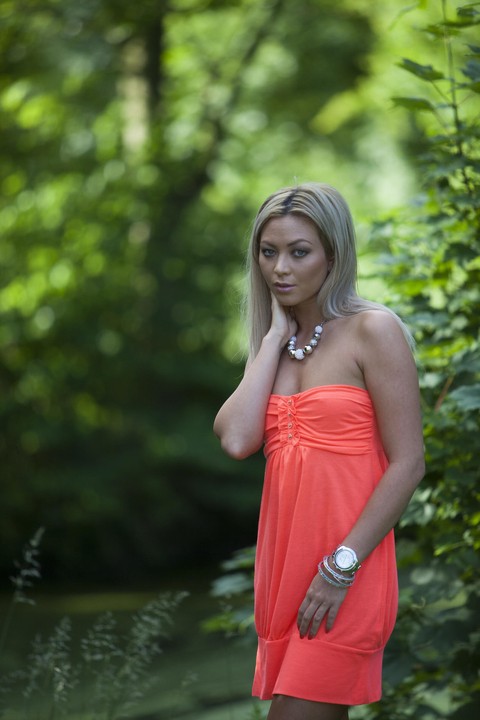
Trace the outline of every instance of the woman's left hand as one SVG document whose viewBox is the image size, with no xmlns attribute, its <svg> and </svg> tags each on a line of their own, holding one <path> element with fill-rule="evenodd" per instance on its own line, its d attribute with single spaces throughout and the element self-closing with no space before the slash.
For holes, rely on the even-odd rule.
<svg viewBox="0 0 480 720">
<path fill-rule="evenodd" d="M 346 596 L 348 589 L 338 588 L 331 585 L 317 573 L 312 582 L 307 592 L 306 596 L 299 609 L 297 620 L 297 625 L 302 638 L 308 634 L 308 638 L 310 639 L 316 636 L 323 620 L 326 619 L 326 632 L 331 630 L 341 605 Z"/>
</svg>

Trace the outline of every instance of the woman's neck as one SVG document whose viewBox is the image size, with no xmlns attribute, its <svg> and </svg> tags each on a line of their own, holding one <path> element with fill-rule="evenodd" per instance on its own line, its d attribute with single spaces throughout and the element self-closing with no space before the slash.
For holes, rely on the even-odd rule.
<svg viewBox="0 0 480 720">
<path fill-rule="evenodd" d="M 307 335 L 310 337 L 316 325 L 322 323 L 324 319 L 322 314 L 317 306 L 304 308 L 292 308 L 292 313 L 297 323 L 297 337 L 302 338 Z"/>
</svg>

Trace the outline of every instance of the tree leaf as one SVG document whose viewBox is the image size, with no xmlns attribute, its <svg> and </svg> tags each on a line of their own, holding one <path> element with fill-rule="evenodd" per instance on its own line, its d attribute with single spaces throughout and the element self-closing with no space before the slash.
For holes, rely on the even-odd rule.
<svg viewBox="0 0 480 720">
<path fill-rule="evenodd" d="M 424 111 L 435 112 L 435 106 L 429 101 L 423 98 L 411 97 L 400 97 L 396 96 L 391 98 L 393 102 L 396 107 L 403 107 L 409 110 L 417 110 Z"/>
<path fill-rule="evenodd" d="M 467 83 L 462 84 L 461 87 L 463 88 L 467 88 L 471 91 L 476 93 L 480 93 L 480 81 L 477 82 Z"/>
<path fill-rule="evenodd" d="M 473 6 L 474 5 L 469 5 L 467 6 L 458 8 L 457 10 L 457 14 L 459 17 L 466 18 L 474 18 L 480 15 L 479 11 L 476 10 Z"/>
<path fill-rule="evenodd" d="M 431 65 L 425 65 L 419 64 L 406 58 L 403 58 L 401 63 L 398 64 L 398 66 L 420 78 L 427 81 L 432 81 L 445 78 L 443 73 L 437 70 Z"/>
<path fill-rule="evenodd" d="M 469 60 L 462 70 L 462 73 L 471 79 L 475 82 L 480 81 L 480 60 Z"/>
<path fill-rule="evenodd" d="M 472 384 L 473 385 L 459 387 L 450 394 L 450 397 L 455 400 L 460 408 L 465 411 L 475 410 L 480 409 L 480 383 Z"/>
<path fill-rule="evenodd" d="M 430 24 L 425 27 L 425 31 L 437 37 L 444 38 L 445 36 L 445 24 L 442 22 L 438 22 L 440 23 Z"/>
</svg>

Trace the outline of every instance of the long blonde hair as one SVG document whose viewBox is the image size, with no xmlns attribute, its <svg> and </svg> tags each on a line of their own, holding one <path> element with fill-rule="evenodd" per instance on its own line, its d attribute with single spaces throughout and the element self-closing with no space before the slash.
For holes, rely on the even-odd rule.
<svg viewBox="0 0 480 720">
<path fill-rule="evenodd" d="M 373 309 L 382 310 L 392 315 L 400 325 L 409 344 L 413 346 L 412 337 L 408 329 L 396 314 L 384 305 L 363 299 L 356 293 L 357 265 L 355 231 L 351 214 L 346 201 L 337 190 L 326 184 L 313 182 L 281 189 L 269 196 L 261 206 L 254 221 L 248 250 L 247 263 L 249 283 L 245 306 L 247 326 L 250 340 L 250 358 L 255 357 L 271 323 L 271 301 L 270 292 L 260 270 L 259 261 L 259 248 L 262 231 L 266 223 L 272 218 L 294 213 L 314 222 L 328 258 L 333 258 L 333 265 L 317 296 L 318 307 L 325 319 L 333 319 Z"/>
</svg>

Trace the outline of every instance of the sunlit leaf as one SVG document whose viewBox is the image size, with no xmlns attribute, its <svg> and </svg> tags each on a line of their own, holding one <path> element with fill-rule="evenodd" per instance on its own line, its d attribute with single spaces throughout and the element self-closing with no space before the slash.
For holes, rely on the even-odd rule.
<svg viewBox="0 0 480 720">
<path fill-rule="evenodd" d="M 440 71 L 438 71 L 430 65 L 421 65 L 404 57 L 398 66 L 404 69 L 425 81 L 432 81 L 444 78 L 444 74 Z"/>
<path fill-rule="evenodd" d="M 435 112 L 435 106 L 429 101 L 423 98 L 409 97 L 403 97 L 394 96 L 392 99 L 395 106 L 400 107 L 404 107 L 410 110 L 417 110 Z"/>
</svg>

